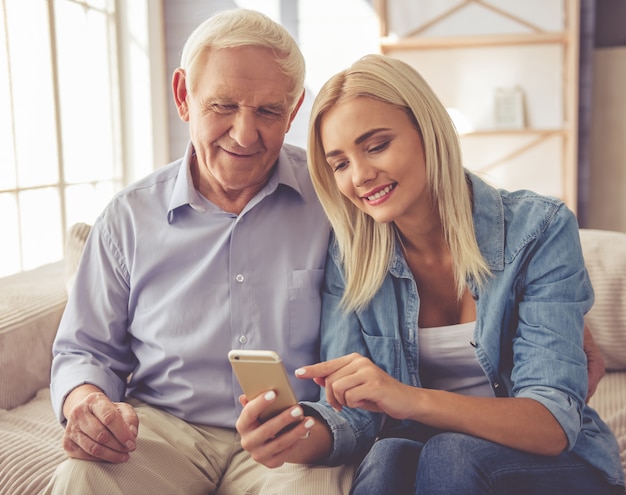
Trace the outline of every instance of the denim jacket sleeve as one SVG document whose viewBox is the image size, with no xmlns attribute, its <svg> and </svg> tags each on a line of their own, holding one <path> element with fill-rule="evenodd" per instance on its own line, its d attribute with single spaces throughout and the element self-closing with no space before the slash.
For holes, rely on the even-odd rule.
<svg viewBox="0 0 626 495">
<path fill-rule="evenodd" d="M 533 231 L 516 228 L 515 224 L 522 215 L 510 220 L 505 258 L 515 267 L 516 276 L 515 290 L 518 295 L 516 327 L 512 336 L 512 367 L 510 379 L 514 396 L 531 398 L 540 402 L 554 415 L 566 434 L 569 448 L 573 448 L 582 425 L 587 382 L 586 357 L 583 350 L 583 317 L 593 303 L 593 292 L 583 260 L 576 219 L 571 211 L 561 205 L 554 208 Z"/>
<path fill-rule="evenodd" d="M 358 317 L 354 312 L 347 313 L 339 306 L 344 289 L 343 273 L 337 262 L 336 246 L 331 239 L 326 265 L 325 280 L 323 286 L 321 324 L 321 360 L 325 361 L 355 352 L 370 357 L 367 344 L 364 337 Z M 320 403 L 303 403 L 303 405 L 314 409 L 330 426 L 334 442 L 332 454 L 322 462 L 328 465 L 337 465 L 348 462 L 353 462 L 365 454 L 373 443 L 379 431 L 382 421 L 382 415 L 363 410 L 344 407 L 339 414 L 327 403 L 325 391 L 322 387 Z"/>
</svg>

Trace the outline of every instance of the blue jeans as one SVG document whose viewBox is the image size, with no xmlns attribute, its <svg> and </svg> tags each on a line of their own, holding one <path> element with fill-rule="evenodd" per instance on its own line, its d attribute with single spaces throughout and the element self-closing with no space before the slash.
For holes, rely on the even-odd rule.
<svg viewBox="0 0 626 495">
<path fill-rule="evenodd" d="M 530 454 L 471 436 L 457 433 L 440 433 L 424 442 L 400 438 L 385 438 L 377 441 L 358 468 L 351 492 L 352 495 L 374 494 L 449 495 L 453 494 L 474 495 L 617 495 L 623 493 L 623 488 L 608 484 L 600 472 L 573 454 L 566 452 L 554 457 Z"/>
</svg>

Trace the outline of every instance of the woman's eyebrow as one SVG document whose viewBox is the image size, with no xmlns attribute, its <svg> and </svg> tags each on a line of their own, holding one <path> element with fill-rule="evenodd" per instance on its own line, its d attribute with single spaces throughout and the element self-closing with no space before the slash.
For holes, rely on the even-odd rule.
<svg viewBox="0 0 626 495">
<path fill-rule="evenodd" d="M 387 131 L 390 129 L 388 128 L 376 128 L 366 132 L 360 136 L 355 140 L 355 144 L 360 144 L 375 134 L 379 133 L 380 132 Z"/>
<path fill-rule="evenodd" d="M 360 144 L 372 136 L 380 132 L 387 131 L 390 129 L 388 128 L 376 128 L 368 131 L 364 133 L 355 139 L 355 144 Z M 335 156 L 342 152 L 339 150 L 332 150 L 324 155 L 328 158 Z"/>
</svg>

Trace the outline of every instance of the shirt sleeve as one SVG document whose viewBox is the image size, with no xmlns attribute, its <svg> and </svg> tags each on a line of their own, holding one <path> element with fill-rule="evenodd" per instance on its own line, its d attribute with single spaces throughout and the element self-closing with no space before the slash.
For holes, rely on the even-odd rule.
<svg viewBox="0 0 626 495">
<path fill-rule="evenodd" d="M 526 257 L 520 293 L 518 326 L 513 340 L 513 368 L 511 376 L 514 396 L 535 399 L 544 405 L 558 421 L 566 434 L 569 448 L 573 448 L 582 425 L 584 402 L 587 390 L 587 369 L 583 343 L 584 314 L 590 309 L 593 302 L 593 290 L 584 264 L 576 219 L 571 211 L 562 205 L 554 215 L 533 244 L 528 246 L 520 256 Z"/>
<path fill-rule="evenodd" d="M 54 410 L 59 420 L 65 422 L 62 409 L 65 398 L 74 388 L 87 383 L 97 386 L 113 401 L 121 401 L 125 394 L 127 378 L 135 365 L 127 332 L 128 309 L 128 273 L 121 254 L 110 234 L 105 228 L 102 216 L 95 223 L 87 240 L 72 289 L 53 345 L 53 361 L 51 375 L 51 396 Z"/>
</svg>

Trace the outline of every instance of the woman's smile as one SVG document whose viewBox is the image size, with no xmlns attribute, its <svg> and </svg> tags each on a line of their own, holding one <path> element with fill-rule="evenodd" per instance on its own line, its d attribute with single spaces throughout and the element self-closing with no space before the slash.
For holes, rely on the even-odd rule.
<svg viewBox="0 0 626 495">
<path fill-rule="evenodd" d="M 388 199 L 390 194 L 395 188 L 397 186 L 397 182 L 386 186 L 377 188 L 363 196 L 363 199 L 367 201 L 369 204 L 374 205 L 380 204 Z"/>
</svg>

